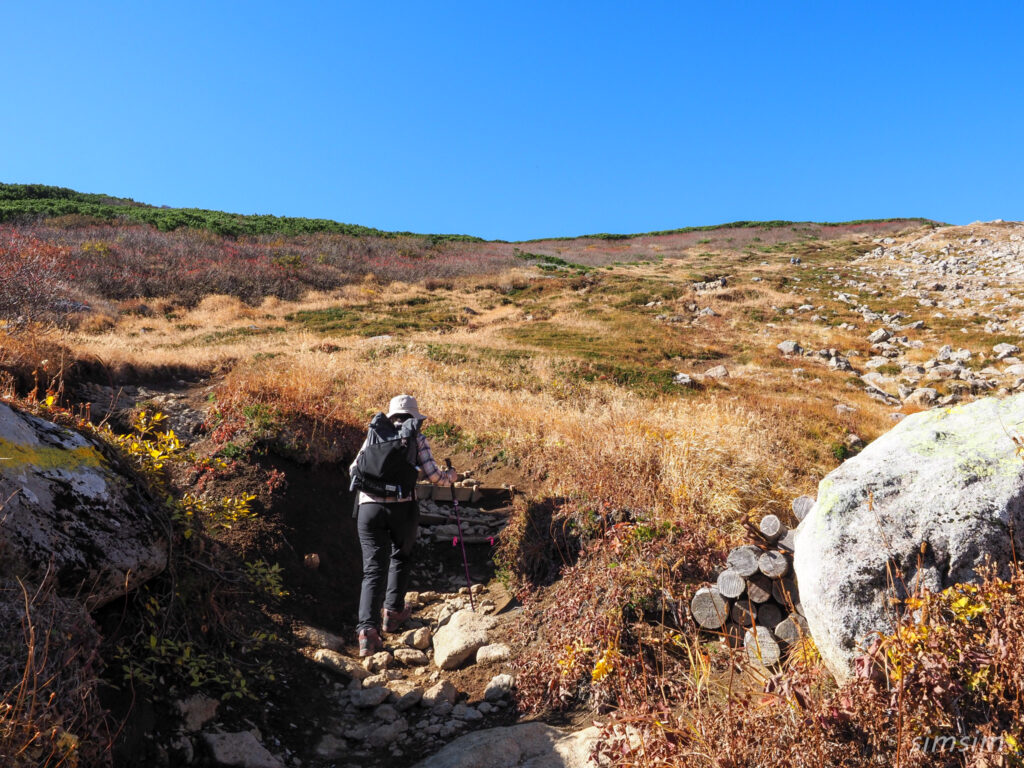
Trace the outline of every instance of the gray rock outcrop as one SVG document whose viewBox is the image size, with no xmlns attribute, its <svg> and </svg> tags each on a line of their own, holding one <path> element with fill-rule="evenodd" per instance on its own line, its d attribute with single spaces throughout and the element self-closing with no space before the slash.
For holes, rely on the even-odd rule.
<svg viewBox="0 0 1024 768">
<path fill-rule="evenodd" d="M 487 645 L 483 646 L 477 650 L 476 659 L 477 664 L 484 665 L 499 663 L 506 661 L 510 658 L 511 652 L 510 648 L 504 644 L 499 643 L 497 644 Z"/>
<path fill-rule="evenodd" d="M 176 707 L 182 718 L 183 724 L 186 731 L 195 732 L 201 730 L 205 724 L 215 718 L 220 701 L 201 694 L 197 694 L 176 702 Z"/>
<path fill-rule="evenodd" d="M 588 758 L 598 735 L 598 728 L 592 727 L 568 735 L 551 726 L 538 722 L 532 722 L 518 725 L 488 729 L 467 734 L 448 744 L 437 753 L 416 764 L 414 768 L 584 768 L 596 765 Z"/>
<path fill-rule="evenodd" d="M 434 662 L 438 668 L 447 670 L 454 669 L 467 659 L 474 655 L 477 650 L 488 643 L 488 631 L 495 626 L 496 620 L 490 616 L 463 609 L 454 613 L 446 624 L 437 631 L 433 638 L 434 648 Z"/>
<path fill-rule="evenodd" d="M 226 766 L 235 766 L 239 768 L 283 768 L 283 763 L 268 751 L 251 731 L 243 731 L 232 733 L 214 733 L 204 734 L 203 738 L 207 745 L 216 764 Z"/>
<path fill-rule="evenodd" d="M 511 674 L 503 673 L 494 676 L 485 688 L 485 699 L 488 701 L 497 701 L 510 695 L 515 687 L 515 679 Z"/>
<path fill-rule="evenodd" d="M 918 588 L 940 590 L 955 583 L 976 580 L 976 569 L 989 556 L 997 565 L 1010 563 L 1014 536 L 1018 553 L 1024 543 L 1024 460 L 1017 455 L 1013 436 L 1024 433 L 1024 394 L 1004 399 L 986 398 L 967 405 L 912 414 L 822 480 L 814 506 L 797 530 L 794 564 L 808 626 L 826 664 L 839 680 L 850 677 L 853 661 L 874 631 L 891 631 L 894 622 L 890 597 L 902 597 Z"/>
<path fill-rule="evenodd" d="M 0 542 L 0 571 L 41 581 L 51 563 L 61 595 L 79 596 L 91 610 L 146 582 L 166 567 L 168 547 L 164 528 L 154 504 L 142 496 L 129 481 L 115 470 L 98 446 L 80 434 L 0 403 Z"/>
</svg>

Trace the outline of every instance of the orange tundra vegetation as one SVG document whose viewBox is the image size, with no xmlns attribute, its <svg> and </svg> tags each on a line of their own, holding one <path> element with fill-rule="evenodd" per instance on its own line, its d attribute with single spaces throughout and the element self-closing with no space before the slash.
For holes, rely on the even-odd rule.
<svg viewBox="0 0 1024 768">
<path fill-rule="evenodd" d="M 800 645 L 777 676 L 749 669 L 729 648 L 698 634 L 684 617 L 688 597 L 743 537 L 746 520 L 771 512 L 792 523 L 789 501 L 808 491 L 849 452 L 851 433 L 869 441 L 890 427 L 890 408 L 867 396 L 860 382 L 813 359 L 780 355 L 778 342 L 797 338 L 805 348 L 840 347 L 845 354 L 870 355 L 865 335 L 836 328 L 861 317 L 824 288 L 832 270 L 852 271 L 851 260 L 873 248 L 875 235 L 917 232 L 922 223 L 894 222 L 834 229 L 736 227 L 707 232 L 519 244 L 363 242 L 349 235 L 225 239 L 207 232 L 158 233 L 145 227 L 87 223 L 65 238 L 78 270 L 106 261 L 137 266 L 166 246 L 175 260 L 199 259 L 199 278 L 162 292 L 154 274 L 115 295 L 95 280 L 76 286 L 79 311 L 44 328 L 8 325 L 0 349 L 0 366 L 9 394 L 24 393 L 34 379 L 46 383 L 102 369 L 113 381 L 164 375 L 209 376 L 217 423 L 232 434 L 248 430 L 258 444 L 310 464 L 350 460 L 370 416 L 397 391 L 409 392 L 428 404 L 434 449 L 505 468 L 526 488 L 497 556 L 499 575 L 525 604 L 517 640 L 520 704 L 527 711 L 585 713 L 606 728 L 602 754 L 620 765 L 875 765 L 880 758 L 901 765 L 965 764 L 925 762 L 912 741 L 944 716 L 950 689 L 970 691 L 964 716 L 1016 740 L 1022 652 L 1013 641 L 993 648 L 995 634 L 1016 626 L 1020 580 L 989 580 L 967 599 L 984 605 L 984 631 L 966 622 L 955 600 L 929 611 L 926 625 L 888 638 L 873 670 L 840 690 L 823 671 L 811 642 Z M 398 272 L 367 268 L 363 252 L 400 247 L 412 249 L 378 265 L 405 264 Z M 951 658 L 956 644 L 979 654 L 935 672 L 918 661 Z M 233 283 L 245 258 L 266 261 L 248 281 Z M 692 284 L 725 275 L 726 286 L 697 291 Z M 54 226 L 43 222 L 30 236 L 52 241 Z M 953 330 L 939 325 L 928 345 L 942 344 Z M 795 308 L 812 304 L 828 322 L 815 321 Z"/>
</svg>

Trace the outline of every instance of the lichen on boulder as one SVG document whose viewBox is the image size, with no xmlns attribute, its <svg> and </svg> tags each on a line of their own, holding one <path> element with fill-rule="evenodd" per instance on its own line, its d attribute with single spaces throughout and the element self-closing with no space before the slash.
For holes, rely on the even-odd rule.
<svg viewBox="0 0 1024 768">
<path fill-rule="evenodd" d="M 821 480 L 813 508 L 797 529 L 794 565 L 809 628 L 826 664 L 839 680 L 851 676 L 854 660 L 874 632 L 891 632 L 896 611 L 892 598 L 902 598 L 918 589 L 940 590 L 952 584 L 977 580 L 977 568 L 989 558 L 997 567 L 1009 564 L 1024 542 L 1024 462 L 1015 439 L 1024 434 L 1024 394 L 1004 399 L 987 398 L 965 405 L 913 414 Z"/>
</svg>

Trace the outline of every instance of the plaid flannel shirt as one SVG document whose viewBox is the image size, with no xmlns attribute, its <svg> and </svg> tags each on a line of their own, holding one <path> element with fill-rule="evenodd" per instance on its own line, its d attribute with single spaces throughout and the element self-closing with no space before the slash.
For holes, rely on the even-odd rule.
<svg viewBox="0 0 1024 768">
<path fill-rule="evenodd" d="M 451 485 L 457 480 L 457 474 L 454 469 L 441 469 L 434 459 L 427 438 L 421 433 L 417 433 L 417 465 L 422 477 L 429 482 L 443 486 Z M 382 503 L 388 503 L 408 501 L 412 499 L 412 494 L 401 497 L 382 497 L 360 491 L 358 500 L 359 504 L 371 502 Z M 356 461 L 350 465 L 350 473 L 355 471 Z M 366 441 L 364 441 L 359 452 L 360 454 L 366 446 Z"/>
</svg>

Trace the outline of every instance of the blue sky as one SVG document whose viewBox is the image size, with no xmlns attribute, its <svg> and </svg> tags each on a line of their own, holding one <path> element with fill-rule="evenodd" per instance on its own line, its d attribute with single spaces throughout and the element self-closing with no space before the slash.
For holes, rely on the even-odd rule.
<svg viewBox="0 0 1024 768">
<path fill-rule="evenodd" d="M 959 223 L 991 218 L 1024 219 L 1024 57 L 1019 51 L 1024 5 L 1016 3 L 572 2 L 456 3 L 257 2 L 97 3 L 5 3 L 0 48 L 5 84 L 0 94 L 0 181 L 46 183 L 166 205 L 328 218 L 382 228 L 518 239 L 597 232 L 636 232 L 745 219 L 837 220 L 919 215 Z"/>
</svg>

